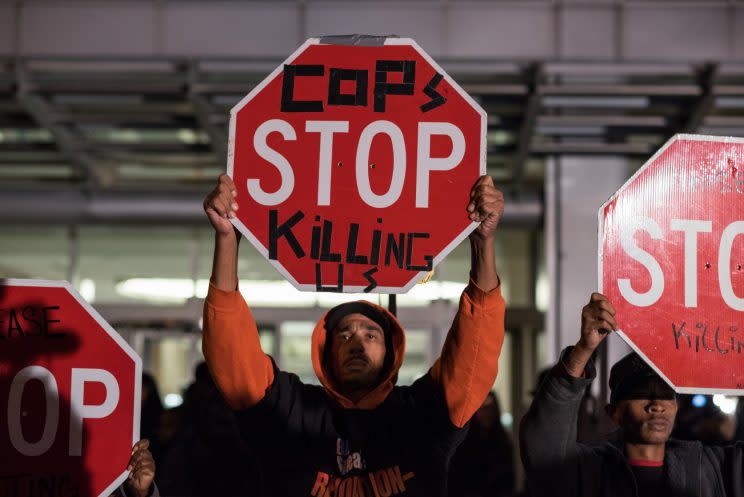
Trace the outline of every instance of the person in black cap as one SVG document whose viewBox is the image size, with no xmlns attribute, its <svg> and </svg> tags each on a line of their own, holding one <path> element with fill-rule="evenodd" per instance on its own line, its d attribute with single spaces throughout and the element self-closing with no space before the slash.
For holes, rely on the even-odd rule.
<svg viewBox="0 0 744 497">
<path fill-rule="evenodd" d="M 281 497 L 388 497 L 393 495 L 431 497 L 447 495 L 447 476 L 450 457 L 464 437 L 466 424 L 482 403 L 495 381 L 504 333 L 504 303 L 495 266 L 493 238 L 503 211 L 503 197 L 488 176 L 481 177 L 472 188 L 468 205 L 456 206 L 464 217 L 480 224 L 470 236 L 471 262 L 470 283 L 464 291 L 441 355 L 428 372 L 409 386 L 396 386 L 396 378 L 404 358 L 405 338 L 400 322 L 384 308 L 367 301 L 344 303 L 328 311 L 317 323 L 311 339 L 311 363 L 322 386 L 303 384 L 297 376 L 278 369 L 272 359 L 262 351 L 256 326 L 245 301 L 237 290 L 237 237 L 229 220 L 236 208 L 232 180 L 225 175 L 203 204 L 216 233 L 214 268 L 204 311 L 203 352 L 216 384 L 237 415 L 242 433 L 262 457 L 263 494 L 257 487 L 256 494 Z"/>
<path fill-rule="evenodd" d="M 576 428 L 579 404 L 586 388 L 597 375 L 590 357 L 610 332 L 616 330 L 615 309 L 604 294 L 594 293 L 582 313 L 580 338 L 575 346 L 564 349 L 560 359 L 539 387 L 532 404 L 521 424 L 520 434 L 521 452 L 532 497 L 552 496 L 600 496 L 635 497 L 656 496 L 673 497 L 710 496 L 744 497 L 744 444 L 724 448 L 701 445 L 698 441 L 686 442 L 670 439 L 677 411 L 675 392 L 635 352 L 625 356 L 611 368 L 609 383 L 611 394 L 606 412 L 619 428 L 615 441 L 593 446 L 576 443 Z"/>
</svg>

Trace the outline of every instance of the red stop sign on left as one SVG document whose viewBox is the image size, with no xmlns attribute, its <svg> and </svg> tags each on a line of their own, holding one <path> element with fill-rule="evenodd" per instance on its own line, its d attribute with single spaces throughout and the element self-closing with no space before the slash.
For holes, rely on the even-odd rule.
<svg viewBox="0 0 744 497">
<path fill-rule="evenodd" d="M 126 469 L 133 443 L 139 439 L 141 372 L 141 358 L 67 282 L 24 280 L 3 280 L 0 284 L 0 434 L 0 495 L 53 495 L 108 496 L 127 476 Z"/>
</svg>

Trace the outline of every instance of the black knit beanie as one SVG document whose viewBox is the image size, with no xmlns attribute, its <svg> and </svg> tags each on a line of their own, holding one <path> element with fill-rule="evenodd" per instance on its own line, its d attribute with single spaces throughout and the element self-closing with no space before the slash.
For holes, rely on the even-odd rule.
<svg viewBox="0 0 744 497">
<path fill-rule="evenodd" d="M 324 352 L 324 361 L 327 365 L 330 360 L 330 345 L 333 332 L 343 318 L 350 314 L 358 313 L 363 315 L 374 321 L 381 327 L 383 331 L 386 349 L 386 353 L 383 366 L 383 375 L 385 375 L 391 370 L 395 355 L 393 348 L 392 331 L 393 326 L 388 315 L 370 304 L 362 301 L 354 301 L 341 304 L 328 311 L 325 318 L 326 340 Z"/>
</svg>

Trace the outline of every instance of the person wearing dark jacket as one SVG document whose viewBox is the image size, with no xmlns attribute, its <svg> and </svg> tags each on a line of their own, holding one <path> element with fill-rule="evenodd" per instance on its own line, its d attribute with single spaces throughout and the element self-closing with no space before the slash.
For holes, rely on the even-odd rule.
<svg viewBox="0 0 744 497">
<path fill-rule="evenodd" d="M 604 295 L 594 293 L 582 313 L 581 336 L 577 344 L 564 350 L 559 361 L 538 389 L 532 404 L 522 422 L 520 433 L 521 452 L 527 476 L 527 482 L 533 497 L 551 496 L 577 496 L 638 497 L 653 496 L 676 497 L 744 497 L 744 445 L 740 444 L 723 448 L 707 446 L 695 441 L 686 442 L 669 439 L 678 407 L 674 392 L 636 353 L 629 354 L 612 366 L 609 382 L 611 397 L 606 409 L 609 416 L 620 428 L 616 442 L 593 446 L 576 443 L 578 409 L 586 387 L 597 375 L 590 356 L 610 332 L 616 330 L 615 309 Z"/>
<path fill-rule="evenodd" d="M 501 422 L 501 408 L 494 392 L 490 392 L 483 404 L 473 416 L 465 439 L 452 457 L 449 479 L 449 497 L 513 497 L 515 488 L 515 465 L 512 439 Z"/>
<path fill-rule="evenodd" d="M 398 320 L 384 308 L 363 300 L 339 305 L 326 313 L 316 325 L 311 342 L 313 368 L 322 386 L 303 384 L 296 375 L 279 370 L 271 358 L 261 350 L 256 326 L 248 307 L 237 289 L 237 237 L 229 220 L 236 208 L 234 196 L 235 186 L 225 174 L 203 204 L 216 234 L 213 273 L 204 311 L 203 351 L 216 384 L 237 415 L 242 433 L 261 455 L 265 495 L 281 497 L 305 496 L 318 497 L 446 496 L 447 463 L 464 436 L 466 423 L 482 403 L 495 380 L 504 333 L 504 306 L 494 261 L 493 236 L 503 211 L 503 196 L 494 187 L 490 177 L 481 177 L 472 189 L 469 206 L 463 206 L 463 215 L 480 224 L 470 236 L 471 254 L 471 282 L 463 292 L 458 309 L 441 354 L 428 373 L 409 386 L 394 385 L 404 357 L 404 332 Z"/>
</svg>

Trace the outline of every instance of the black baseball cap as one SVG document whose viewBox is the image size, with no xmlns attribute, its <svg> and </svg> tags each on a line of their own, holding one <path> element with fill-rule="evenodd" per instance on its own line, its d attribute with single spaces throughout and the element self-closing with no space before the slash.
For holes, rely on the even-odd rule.
<svg viewBox="0 0 744 497">
<path fill-rule="evenodd" d="M 372 305 L 362 301 L 355 301 L 341 304 L 328 311 L 325 318 L 325 327 L 328 332 L 332 332 L 344 317 L 350 314 L 358 313 L 363 315 L 376 322 L 382 329 L 385 335 L 389 335 L 391 328 L 390 320 L 386 314 Z"/>
<path fill-rule="evenodd" d="M 622 400 L 645 399 L 654 399 L 669 400 L 677 398 L 674 391 L 636 352 L 627 355 L 613 365 L 610 372 L 609 385 L 611 390 L 610 401 L 613 405 Z"/>
</svg>

